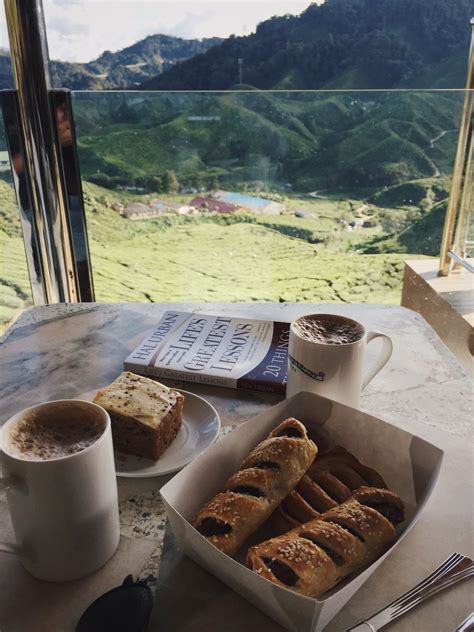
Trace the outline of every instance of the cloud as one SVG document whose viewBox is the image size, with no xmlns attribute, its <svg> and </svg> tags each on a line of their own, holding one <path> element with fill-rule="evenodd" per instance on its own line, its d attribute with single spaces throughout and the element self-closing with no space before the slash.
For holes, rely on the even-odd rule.
<svg viewBox="0 0 474 632">
<path fill-rule="evenodd" d="M 172 28 L 173 35 L 185 38 L 190 38 L 209 37 L 209 26 L 212 25 L 215 17 L 210 9 L 208 7 L 206 10 L 199 13 L 195 11 L 187 11 L 185 14 Z M 212 35 L 215 35 L 215 30 L 211 27 Z"/>
<path fill-rule="evenodd" d="M 179 36 L 185 38 L 197 38 L 217 36 L 227 37 L 231 34 L 241 35 L 253 32 L 258 23 L 273 16 L 288 13 L 300 13 L 310 4 L 308 0 L 115 0 L 44 0 L 44 9 L 49 49 L 51 58 L 67 61 L 89 61 L 96 58 L 105 50 L 115 51 L 124 48 L 149 35 L 161 33 Z M 0 45 L 8 46 L 6 28 L 0 18 Z"/>
<path fill-rule="evenodd" d="M 79 0 L 66 1 L 62 0 L 48 1 L 44 2 L 44 10 L 49 51 L 52 59 L 73 60 L 79 57 L 88 58 L 87 47 L 90 43 L 90 38 L 95 39 L 92 35 L 90 19 L 86 10 L 85 3 Z M 84 50 L 83 56 L 79 53 Z"/>
<path fill-rule="evenodd" d="M 58 6 L 70 7 L 72 5 L 79 5 L 83 6 L 84 4 L 84 0 L 45 0 L 47 1 L 42 4 L 52 4 Z"/>
</svg>

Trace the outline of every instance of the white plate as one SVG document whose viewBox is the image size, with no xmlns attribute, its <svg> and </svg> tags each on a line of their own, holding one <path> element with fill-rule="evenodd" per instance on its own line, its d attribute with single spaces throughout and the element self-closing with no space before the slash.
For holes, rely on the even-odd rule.
<svg viewBox="0 0 474 632">
<path fill-rule="evenodd" d="M 116 473 L 119 477 L 142 478 L 163 475 L 175 472 L 181 469 L 216 441 L 220 431 L 221 425 L 219 415 L 213 406 L 206 400 L 190 392 L 178 389 L 185 397 L 183 412 L 183 424 L 176 438 L 173 442 L 157 461 L 151 460 L 136 456 L 115 452 L 115 461 Z M 92 391 L 75 398 L 92 400 L 97 391 Z"/>
</svg>

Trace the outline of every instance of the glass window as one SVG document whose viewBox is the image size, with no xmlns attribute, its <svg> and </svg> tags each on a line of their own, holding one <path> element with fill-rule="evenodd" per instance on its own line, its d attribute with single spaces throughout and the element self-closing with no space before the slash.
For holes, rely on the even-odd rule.
<svg viewBox="0 0 474 632">
<path fill-rule="evenodd" d="M 74 2 L 44 0 L 53 85 L 73 89 L 73 102 L 96 296 L 98 301 L 284 301 L 400 303 L 404 260 L 438 256 L 449 195 L 460 116 L 465 92 L 455 89 L 464 83 L 469 34 L 467 15 L 459 10 L 448 23 L 443 12 L 427 22 L 413 7 L 400 17 L 396 6 L 381 26 L 374 15 L 362 15 L 354 32 L 354 15 L 328 3 L 320 7 L 307 1 L 229 0 L 225 3 L 158 0 L 154 2 Z M 1 277 L 21 302 L 29 300 L 14 276 L 23 269 L 5 258 Z M 419 42 L 409 37 L 397 38 L 396 20 L 415 24 L 426 59 L 412 54 Z M 6 86 L 11 79 L 7 54 L 0 51 L 0 77 Z M 11 229 L 1 215 L 2 240 L 19 238 L 19 225 Z M 247 57 L 240 36 L 255 33 Z M 319 20 L 333 20 L 333 30 L 317 29 Z M 5 174 L 5 197 L 12 196 L 11 179 Z M 357 57 L 359 66 L 352 68 L 349 50 Z M 436 89 L 403 88 L 399 86 L 441 86 Z M 114 29 L 107 23 L 113 5 Z M 213 50 L 227 37 L 226 49 Z M 5 26 L 0 26 L 0 37 L 6 38 Z"/>
<path fill-rule="evenodd" d="M 203 301 L 284 301 L 400 303 L 404 259 L 438 255 L 448 198 L 463 91 L 329 91 L 285 92 L 244 90 L 221 93 L 171 92 L 74 92 L 74 107 L 97 300 Z"/>
</svg>

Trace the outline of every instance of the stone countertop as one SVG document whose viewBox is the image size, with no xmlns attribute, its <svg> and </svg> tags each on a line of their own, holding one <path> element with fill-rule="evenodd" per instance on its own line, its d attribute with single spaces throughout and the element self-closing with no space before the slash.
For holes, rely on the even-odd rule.
<svg viewBox="0 0 474 632">
<path fill-rule="evenodd" d="M 0 424 L 21 408 L 51 399 L 74 397 L 109 384 L 121 371 L 124 358 L 154 326 L 165 309 L 191 310 L 287 321 L 310 312 L 340 313 L 361 321 L 368 329 L 381 329 L 394 339 L 394 353 L 389 363 L 364 391 L 360 407 L 441 446 L 447 452 L 438 485 L 419 523 L 326 629 L 331 632 L 345 629 L 402 593 L 455 550 L 472 557 L 473 545 L 470 527 L 473 518 L 472 489 L 473 454 L 471 441 L 473 392 L 472 382 L 438 337 L 420 316 L 402 307 L 373 305 L 246 304 L 105 304 L 59 305 L 34 308 L 24 313 L 2 337 L 0 359 Z M 97 577 L 80 581 L 88 590 L 51 589 L 59 598 L 57 611 L 64 612 L 64 631 L 92 599 L 123 580 L 121 550 L 125 551 L 125 561 L 136 546 L 132 569 L 155 586 L 157 605 L 149 632 L 200 630 L 209 632 L 222 630 L 221 616 L 225 617 L 227 630 L 280 630 L 279 626 L 176 551 L 157 490 L 169 477 L 142 479 L 119 479 L 123 544 L 115 564 L 108 564 Z M 454 629 L 469 613 L 468 587 L 466 582 L 442 594 L 392 625 L 393 631 L 412 630 L 442 632 Z M 278 396 L 189 384 L 185 388 L 207 398 L 220 413 L 224 433 L 278 401 Z M 39 583 L 24 574 L 16 559 L 1 553 L 0 588 L 3 604 L 21 599 Z M 0 628 L 3 632 L 30 631 L 48 630 L 45 612 L 35 628 L 22 612 L 0 604 Z M 9 532 L 5 503 L 0 500 L 0 533 Z"/>
</svg>

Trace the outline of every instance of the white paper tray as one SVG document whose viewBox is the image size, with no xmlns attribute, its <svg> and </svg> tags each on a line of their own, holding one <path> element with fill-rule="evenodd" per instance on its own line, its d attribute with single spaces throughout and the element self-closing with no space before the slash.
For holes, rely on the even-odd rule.
<svg viewBox="0 0 474 632">
<path fill-rule="evenodd" d="M 161 491 L 171 526 L 179 547 L 190 557 L 287 629 L 296 632 L 318 632 L 324 628 L 382 562 L 395 546 L 399 545 L 418 519 L 436 483 L 443 456 L 441 449 L 389 423 L 334 401 L 309 393 L 299 393 L 244 423 L 196 459 L 164 486 Z M 300 420 L 310 429 L 323 426 L 333 444 L 345 447 L 364 463 L 380 471 L 389 488 L 401 495 L 405 505 L 407 518 L 394 545 L 371 566 L 319 599 L 304 597 L 270 582 L 224 554 L 212 545 L 188 523 L 197 512 L 222 486 L 252 449 L 280 422 L 291 415 Z"/>
</svg>

